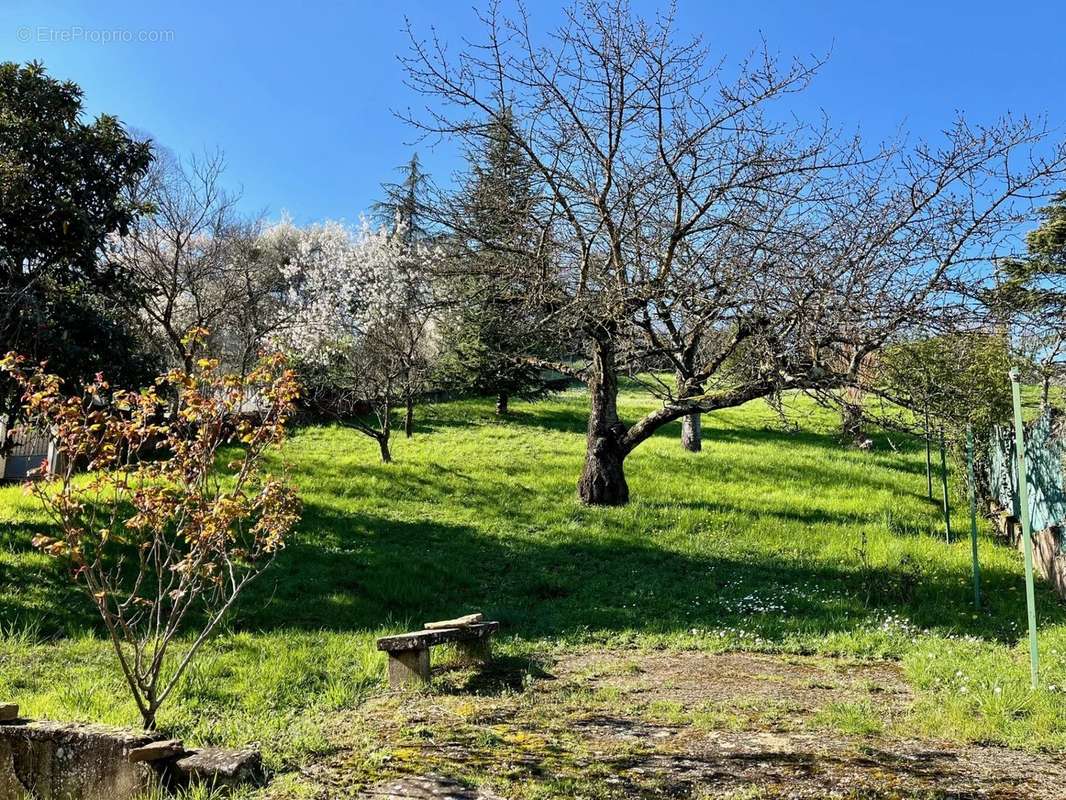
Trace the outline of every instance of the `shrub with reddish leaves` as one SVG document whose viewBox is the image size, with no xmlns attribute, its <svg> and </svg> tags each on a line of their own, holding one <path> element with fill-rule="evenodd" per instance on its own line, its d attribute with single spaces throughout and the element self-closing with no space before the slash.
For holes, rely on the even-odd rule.
<svg viewBox="0 0 1066 800">
<path fill-rule="evenodd" d="M 191 373 L 174 369 L 140 392 L 114 388 L 100 374 L 78 394 L 66 395 L 59 378 L 11 353 L 0 364 L 23 388 L 23 421 L 49 431 L 59 458 L 52 473 L 43 466 L 27 487 L 41 502 L 54 522 L 54 532 L 35 538 L 34 546 L 70 564 L 72 578 L 86 591 L 99 612 L 146 727 L 155 727 L 157 712 L 180 681 L 186 669 L 244 588 L 267 568 L 299 518 L 299 502 L 289 482 L 268 472 L 265 455 L 283 441 L 298 392 L 297 380 L 280 354 L 266 355 L 246 377 L 223 374 L 216 359 L 200 358 Z M 176 638 L 190 635 L 171 653 Z M 206 332 L 194 331 L 191 339 L 202 339 Z"/>
</svg>

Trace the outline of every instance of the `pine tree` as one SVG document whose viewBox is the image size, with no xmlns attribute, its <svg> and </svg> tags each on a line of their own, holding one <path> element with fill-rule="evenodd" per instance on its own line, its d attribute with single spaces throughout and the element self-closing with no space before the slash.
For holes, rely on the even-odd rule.
<svg viewBox="0 0 1066 800">
<path fill-rule="evenodd" d="M 533 283 L 531 273 L 544 256 L 539 229 L 535 220 L 536 197 L 532 187 L 532 171 L 524 154 L 511 133 L 512 115 L 506 108 L 488 124 L 483 150 L 469 154 L 471 177 L 461 202 L 459 234 L 467 263 L 452 288 L 459 299 L 442 332 L 444 343 L 440 377 L 443 384 L 454 390 L 497 396 L 496 412 L 507 415 L 511 397 L 534 397 L 547 389 L 542 369 L 524 360 L 522 356 L 544 356 L 554 348 L 532 322 L 537 310 L 531 299 Z"/>
<path fill-rule="evenodd" d="M 372 211 L 375 221 L 395 233 L 399 230 L 408 244 L 426 239 L 429 234 L 427 227 L 425 194 L 429 185 L 429 177 L 423 170 L 417 153 L 413 153 L 407 164 L 396 169 L 403 176 L 399 182 L 381 184 L 386 199 L 373 204 Z"/>
</svg>

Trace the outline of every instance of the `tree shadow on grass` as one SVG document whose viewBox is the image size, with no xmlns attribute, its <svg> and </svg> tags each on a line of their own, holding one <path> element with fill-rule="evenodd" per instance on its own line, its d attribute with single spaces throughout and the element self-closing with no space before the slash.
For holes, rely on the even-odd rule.
<svg viewBox="0 0 1066 800">
<path fill-rule="evenodd" d="M 899 482 L 875 470 L 857 471 L 848 462 L 826 461 L 812 468 L 809 462 L 793 462 L 786 458 L 752 464 L 750 460 L 714 460 L 710 452 L 671 462 L 670 476 L 697 489 L 706 482 L 707 470 L 713 470 L 714 478 L 728 494 L 728 499 L 709 498 L 701 491 L 683 493 L 656 491 L 662 454 L 635 452 L 627 472 L 637 507 L 673 511 L 680 509 L 723 515 L 745 514 L 813 525 L 852 525 L 882 521 L 885 510 L 876 506 L 859 506 L 848 512 L 817 507 L 820 497 L 827 503 L 851 493 L 864 494 L 879 492 L 925 500 L 923 493 L 901 487 Z M 375 485 L 388 486 L 391 495 L 429 504 L 454 504 L 484 510 L 489 517 L 499 517 L 501 523 L 513 527 L 542 525 L 560 503 L 573 504 L 574 487 L 580 468 L 580 455 L 575 452 L 572 470 L 548 476 L 537 459 L 509 465 L 507 480 L 484 480 L 464 471 L 461 466 L 370 463 L 358 466 L 360 476 L 372 480 Z M 317 491 L 344 497 L 351 487 L 351 480 L 329 469 L 324 455 L 315 486 Z M 802 486 L 806 496 L 802 507 L 784 507 L 760 493 L 759 487 L 793 487 Z"/>
<path fill-rule="evenodd" d="M 33 552 L 31 543 L 34 536 L 55 533 L 46 526 L 38 523 L 18 522 L 0 526 L 0 551 L 5 551 L 7 558 L 0 559 L 0 632 L 32 631 L 42 636 L 70 633 L 95 626 L 98 619 L 96 612 L 82 590 L 71 581 L 68 568 L 59 561 Z"/>
<path fill-rule="evenodd" d="M 815 469 L 789 460 L 789 446 L 839 447 L 830 434 L 739 427 L 709 430 L 709 439 L 781 446 L 780 458 L 743 465 L 709 461 L 706 454 L 669 461 L 682 490 L 655 492 L 656 456 L 632 474 L 637 500 L 629 509 L 586 509 L 574 503 L 572 479 L 580 466 L 576 456 L 572 474 L 547 475 L 533 457 L 513 466 L 507 480 L 486 480 L 464 464 L 361 464 L 355 477 L 336 468 L 334 451 L 301 453 L 301 466 L 313 479 L 298 533 L 264 576 L 250 586 L 238 607 L 231 626 L 243 630 L 302 629 L 368 633 L 386 627 L 412 627 L 477 609 L 502 620 L 505 633 L 523 638 L 560 637 L 569 639 L 683 635 L 693 629 L 737 629 L 775 644 L 876 629 L 888 615 L 900 616 L 919 628 L 1013 642 L 1023 584 L 1018 573 L 988 565 L 983 574 L 988 610 L 974 618 L 966 575 L 935 564 L 917 572 L 913 563 L 886 563 L 864 570 L 857 556 L 843 561 L 799 552 L 787 555 L 723 540 L 736 533 L 718 523 L 742 517 L 795 526 L 798 536 L 810 527 L 851 526 L 858 533 L 885 514 L 878 505 L 851 504 L 843 512 L 802 499 L 786 507 L 749 491 L 732 493 L 731 485 L 799 486 L 807 496 L 901 490 L 894 481 L 830 458 Z M 23 625 L 36 621 L 48 633 L 95 627 L 95 614 L 86 598 L 70 585 L 61 563 L 0 560 L 0 625 Z M 580 410 L 543 405 L 534 407 L 520 424 L 585 426 Z M 670 531 L 663 542 L 647 523 L 681 511 L 701 524 Z M 724 491 L 709 499 L 684 487 L 704 479 L 711 463 Z M 1039 607 L 1045 622 L 1066 622 L 1063 607 L 1042 587 Z M 35 530 L 24 525 L 1 535 L 0 542 L 24 553 Z M 344 505 L 368 481 L 382 493 L 357 513 Z M 440 520 L 433 509 L 444 505 L 475 513 L 477 525 Z M 678 537 L 686 536 L 691 551 L 678 552 Z M 410 504 L 400 511 L 391 505 L 394 498 Z"/>
<path fill-rule="evenodd" d="M 491 536 L 465 526 L 405 522 L 337 513 L 326 507 L 311 507 L 308 518 L 317 534 L 288 547 L 273 570 L 244 597 L 236 626 L 253 629 L 290 628 L 368 631 L 386 626 L 417 628 L 425 621 L 477 610 L 503 622 L 503 636 L 581 639 L 606 635 L 683 634 L 691 629 L 742 629 L 769 642 L 786 642 L 876 629 L 889 614 L 901 616 L 918 628 L 945 634 L 964 634 L 1001 642 L 1012 641 L 1021 578 L 1014 573 L 989 566 L 982 575 L 989 603 L 986 613 L 973 618 L 968 587 L 950 572 L 939 570 L 917 575 L 906 563 L 878 567 L 876 578 L 856 566 L 792 563 L 767 555 L 720 556 L 683 554 L 656 547 L 654 539 L 626 544 L 590 539 L 554 542 Z M 1043 624 L 1066 621 L 1062 608 L 1042 588 L 1040 605 Z"/>
<path fill-rule="evenodd" d="M 821 509 L 782 509 L 768 506 L 757 511 L 758 517 L 810 525 L 868 524 L 881 521 L 882 515 L 876 509 L 860 513 L 853 512 L 846 515 Z M 735 512 L 736 508 L 726 503 L 708 500 L 684 501 L 645 502 L 644 506 L 666 510 L 684 509 L 711 514 L 723 515 Z"/>
<path fill-rule="evenodd" d="M 245 592 L 230 626 L 236 630 L 299 629 L 367 633 L 387 627 L 416 628 L 426 621 L 478 610 L 503 622 L 502 635 L 528 639 L 551 637 L 580 641 L 614 636 L 683 635 L 692 629 L 712 630 L 735 629 L 770 643 L 800 642 L 876 629 L 888 615 L 903 617 L 916 627 L 944 634 L 965 634 L 1003 643 L 1017 640 L 1015 622 L 1024 593 L 1020 574 L 990 565 L 982 573 L 987 609 L 974 617 L 964 576 L 940 568 L 921 572 L 904 563 L 877 566 L 874 574 L 853 564 L 788 560 L 773 553 L 683 553 L 657 545 L 654 535 L 635 542 L 577 534 L 562 539 L 494 534 L 468 526 L 427 521 L 402 521 L 342 511 L 314 502 L 307 504 L 300 533 L 279 555 L 275 565 Z M 44 581 L 36 594 L 2 595 L 0 623 L 8 625 L 36 619 L 46 634 L 96 626 L 89 601 L 66 582 L 58 562 L 52 562 L 39 575 L 18 577 Z M 1041 624 L 1066 623 L 1066 613 L 1047 588 L 1039 587 Z"/>
<path fill-rule="evenodd" d="M 798 445 L 840 452 L 854 451 L 843 443 L 838 432 L 785 428 L 768 418 L 761 424 L 739 420 L 729 410 L 704 414 L 703 440 L 705 444 L 728 443 L 793 447 Z M 492 419 L 497 424 L 536 428 L 548 431 L 585 435 L 587 426 L 588 413 L 586 409 L 570 405 L 534 403 L 511 412 L 508 417 Z M 924 472 L 924 466 L 917 465 L 908 457 L 925 449 L 921 439 L 905 434 L 892 434 L 891 441 L 884 431 L 874 429 L 869 432 L 874 448 L 863 456 L 880 465 L 913 473 Z M 658 429 L 652 437 L 679 440 L 680 422 L 676 421 Z M 454 427 L 463 424 L 460 420 L 451 419 L 443 422 L 429 421 L 428 426 Z M 626 423 L 634 423 L 637 417 L 622 410 L 622 417 Z"/>
</svg>

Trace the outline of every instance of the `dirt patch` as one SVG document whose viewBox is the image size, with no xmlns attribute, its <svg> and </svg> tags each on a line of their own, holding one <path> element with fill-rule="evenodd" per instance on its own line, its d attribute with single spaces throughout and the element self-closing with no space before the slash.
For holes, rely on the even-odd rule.
<svg viewBox="0 0 1066 800">
<path fill-rule="evenodd" d="M 679 652 L 631 653 L 614 651 L 605 653 L 588 653 L 558 661 L 553 670 L 557 677 L 596 687 L 616 687 L 637 702 L 675 702 L 690 707 L 711 703 L 742 708 L 758 704 L 766 706 L 777 704 L 788 708 L 793 715 L 808 716 L 832 703 L 875 700 L 885 714 L 903 710 L 911 701 L 911 693 L 894 662 L 851 662 L 823 658 L 737 653 L 715 654 L 683 651 Z"/>
<path fill-rule="evenodd" d="M 1066 774 L 1059 763 L 1000 748 L 972 747 L 958 748 L 936 743 L 876 738 L 861 740 L 818 733 L 796 734 L 738 733 L 712 733 L 675 753 L 653 753 L 630 770 L 643 777 L 650 773 L 657 776 L 673 796 L 712 797 L 735 794 L 742 788 L 759 787 L 756 797 L 793 798 L 861 797 L 866 798 L 1066 798 Z"/>
<path fill-rule="evenodd" d="M 453 780 L 434 774 L 424 776 L 404 778 L 377 786 L 362 793 L 361 795 L 369 800 L 504 800 L 488 792 L 465 786 Z"/>
<path fill-rule="evenodd" d="M 335 754 L 305 774 L 315 797 L 421 797 L 427 781 L 455 782 L 454 797 L 476 797 L 478 790 L 514 800 L 530 798 L 680 798 L 758 800 L 763 798 L 1000 799 L 1042 798 L 1066 800 L 1066 767 L 1055 757 L 1004 749 L 893 737 L 888 721 L 905 713 L 911 697 L 894 664 L 765 655 L 614 651 L 582 653 L 518 675 L 487 675 L 443 668 L 431 693 L 385 695 L 339 720 L 333 735 Z"/>
</svg>

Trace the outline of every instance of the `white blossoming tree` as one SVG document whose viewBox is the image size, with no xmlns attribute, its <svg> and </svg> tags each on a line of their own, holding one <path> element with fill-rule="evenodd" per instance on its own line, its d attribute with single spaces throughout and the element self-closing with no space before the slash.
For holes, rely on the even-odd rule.
<svg viewBox="0 0 1066 800">
<path fill-rule="evenodd" d="M 296 230 L 296 249 L 287 266 L 289 323 L 284 332 L 284 344 L 300 366 L 306 402 L 315 410 L 377 440 L 383 462 L 391 462 L 390 440 L 393 410 L 406 402 L 410 419 L 412 398 L 425 391 L 435 348 L 433 301 L 428 272 L 434 254 L 428 246 L 406 242 L 402 230 L 372 229 L 365 221 L 357 228 L 333 221 Z"/>
</svg>

